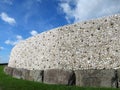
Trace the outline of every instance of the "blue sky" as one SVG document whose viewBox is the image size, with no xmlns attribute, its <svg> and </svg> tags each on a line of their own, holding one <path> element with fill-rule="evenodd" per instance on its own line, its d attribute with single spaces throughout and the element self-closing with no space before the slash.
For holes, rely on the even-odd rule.
<svg viewBox="0 0 120 90">
<path fill-rule="evenodd" d="M 82 21 L 109 15 L 118 14 L 120 13 L 120 0 L 0 0 L 0 63 L 7 62 L 8 62 L 11 50 L 16 44 L 22 40 L 24 40 L 29 37 L 33 36 L 44 31 L 50 30 L 50 29 L 69 24 Z"/>
</svg>

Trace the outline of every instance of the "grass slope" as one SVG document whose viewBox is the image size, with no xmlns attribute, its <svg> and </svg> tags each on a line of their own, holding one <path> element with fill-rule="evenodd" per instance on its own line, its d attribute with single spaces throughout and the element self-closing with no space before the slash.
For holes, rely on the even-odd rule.
<svg viewBox="0 0 120 90">
<path fill-rule="evenodd" d="M 18 79 L 13 78 L 10 76 L 6 75 L 3 71 L 4 67 L 2 66 L 0 66 L 0 90 L 118 90 L 120 89 L 106 88 L 96 88 L 82 87 L 72 86 L 58 85 L 51 85 L 35 82 L 29 81 Z"/>
</svg>

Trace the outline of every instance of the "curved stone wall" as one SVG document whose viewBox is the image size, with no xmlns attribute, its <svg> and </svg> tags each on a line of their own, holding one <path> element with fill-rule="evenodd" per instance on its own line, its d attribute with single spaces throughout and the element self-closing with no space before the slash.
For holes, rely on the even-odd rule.
<svg viewBox="0 0 120 90">
<path fill-rule="evenodd" d="M 15 78 L 27 80 L 38 82 L 49 84 L 63 84 L 69 86 L 74 85 L 84 87 L 105 87 L 120 88 L 120 69 L 115 70 L 113 69 L 98 69 L 100 70 L 95 69 L 79 70 L 73 70 L 75 71 L 69 70 L 57 69 L 41 70 L 30 70 L 19 68 L 15 68 L 7 67 L 7 65 L 4 69 L 4 72 L 9 75 Z"/>
<path fill-rule="evenodd" d="M 18 68 L 22 68 L 30 70 L 36 70 L 57 69 L 68 69 L 72 70 L 85 69 L 108 69 L 112 68 L 115 69 L 120 67 L 120 19 L 120 15 L 115 15 L 113 16 L 105 17 L 93 20 L 78 23 L 61 27 L 48 31 L 42 33 L 35 36 L 29 38 L 21 42 L 14 47 L 11 53 L 8 67 Z"/>
</svg>

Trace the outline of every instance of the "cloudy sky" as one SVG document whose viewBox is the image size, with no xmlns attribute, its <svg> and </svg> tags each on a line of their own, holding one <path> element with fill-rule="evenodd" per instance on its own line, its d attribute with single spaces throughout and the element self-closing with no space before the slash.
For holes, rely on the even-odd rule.
<svg viewBox="0 0 120 90">
<path fill-rule="evenodd" d="M 54 28 L 68 24 L 69 24 L 82 21 L 100 17 L 109 15 L 118 14 L 120 13 L 120 0 L 0 0 L 0 63 L 7 62 L 8 62 L 11 50 L 17 43 L 29 37 L 33 36 L 37 34 L 48 30 Z"/>
</svg>

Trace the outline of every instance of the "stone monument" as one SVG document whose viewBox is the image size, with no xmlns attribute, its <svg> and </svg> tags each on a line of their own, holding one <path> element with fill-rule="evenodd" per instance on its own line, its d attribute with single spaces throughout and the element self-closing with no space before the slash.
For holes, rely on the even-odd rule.
<svg viewBox="0 0 120 90">
<path fill-rule="evenodd" d="M 69 25 L 67 25 L 50 30 L 29 38 L 19 43 L 12 49 L 9 62 L 8 67 L 5 68 L 5 72 L 14 77 L 35 81 L 54 84 L 62 84 L 71 85 L 101 87 L 119 87 L 119 82 L 120 74 L 119 76 L 120 70 L 119 71 L 120 65 L 120 16 L 119 14 L 117 15 L 110 16 L 82 22 Z"/>
</svg>

